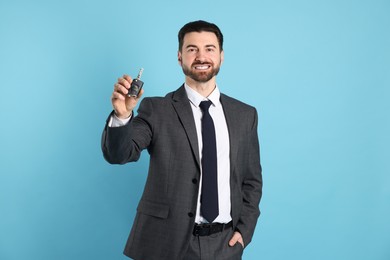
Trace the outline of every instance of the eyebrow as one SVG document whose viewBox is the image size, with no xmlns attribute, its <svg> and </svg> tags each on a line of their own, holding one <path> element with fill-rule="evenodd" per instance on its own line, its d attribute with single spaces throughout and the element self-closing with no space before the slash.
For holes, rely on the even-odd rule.
<svg viewBox="0 0 390 260">
<path fill-rule="evenodd" d="M 190 45 L 192 44 L 188 45 L 185 47 L 186 49 L 191 48 L 199 48 L 195 45 Z"/>
<path fill-rule="evenodd" d="M 198 46 L 190 44 L 191 45 L 188 45 L 185 47 L 186 49 L 191 48 L 198 48 Z M 206 48 L 213 47 L 211 48 L 215 48 L 217 47 L 213 44 L 209 44 L 205 46 Z"/>
</svg>

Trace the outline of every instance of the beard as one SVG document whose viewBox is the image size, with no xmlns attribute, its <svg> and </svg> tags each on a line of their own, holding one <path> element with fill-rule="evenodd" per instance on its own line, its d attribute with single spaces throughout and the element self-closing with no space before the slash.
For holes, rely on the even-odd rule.
<svg viewBox="0 0 390 260">
<path fill-rule="evenodd" d="M 213 63 L 210 63 L 194 62 L 190 68 L 183 64 L 182 65 L 182 69 L 184 74 L 192 79 L 197 82 L 203 83 L 207 82 L 219 73 L 221 62 L 217 67 L 216 65 L 215 67 Z M 211 69 L 212 70 L 203 71 L 199 71 L 195 69 L 191 69 L 196 65 L 210 65 Z"/>
</svg>

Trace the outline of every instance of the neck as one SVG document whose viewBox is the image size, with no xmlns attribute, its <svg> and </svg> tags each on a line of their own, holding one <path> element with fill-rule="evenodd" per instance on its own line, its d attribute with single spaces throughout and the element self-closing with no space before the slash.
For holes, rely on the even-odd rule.
<svg viewBox="0 0 390 260">
<path fill-rule="evenodd" d="M 192 79 L 188 77 L 187 76 L 185 81 L 188 86 L 197 92 L 204 97 L 208 97 L 214 90 L 216 86 L 216 82 L 215 77 L 206 82 L 201 82 L 195 81 Z"/>
</svg>

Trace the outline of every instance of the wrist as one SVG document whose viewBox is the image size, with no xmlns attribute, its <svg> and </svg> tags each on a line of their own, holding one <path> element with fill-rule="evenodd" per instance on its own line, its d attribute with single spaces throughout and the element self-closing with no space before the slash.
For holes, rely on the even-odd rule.
<svg viewBox="0 0 390 260">
<path fill-rule="evenodd" d="M 127 119 L 131 117 L 132 113 L 132 111 L 131 111 L 128 113 L 117 113 L 117 111 L 114 111 L 114 114 L 117 118 L 122 119 Z"/>
</svg>

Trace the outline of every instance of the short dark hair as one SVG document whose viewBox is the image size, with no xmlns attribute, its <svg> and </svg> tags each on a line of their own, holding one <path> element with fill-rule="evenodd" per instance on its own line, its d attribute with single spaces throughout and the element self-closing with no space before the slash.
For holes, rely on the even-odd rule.
<svg viewBox="0 0 390 260">
<path fill-rule="evenodd" d="M 217 25 L 201 20 L 196 21 L 190 22 L 184 25 L 180 30 L 178 34 L 179 47 L 179 51 L 181 51 L 183 46 L 183 42 L 185 34 L 192 32 L 202 32 L 206 31 L 207 32 L 211 32 L 215 34 L 218 40 L 220 49 L 222 52 L 223 48 L 223 35 Z"/>
</svg>

